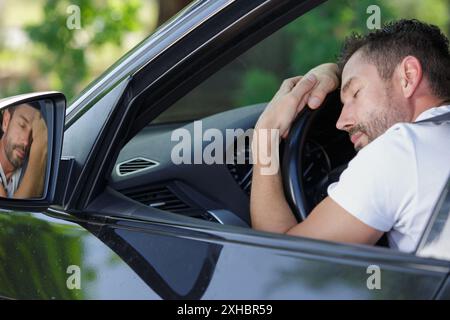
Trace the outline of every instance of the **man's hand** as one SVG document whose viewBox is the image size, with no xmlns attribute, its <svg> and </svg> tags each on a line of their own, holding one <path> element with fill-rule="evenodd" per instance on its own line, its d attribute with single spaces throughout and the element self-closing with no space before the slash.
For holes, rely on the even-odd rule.
<svg viewBox="0 0 450 320">
<path fill-rule="evenodd" d="M 278 141 L 273 141 L 272 137 L 268 138 L 267 131 L 272 129 L 279 130 L 280 137 L 287 137 L 291 125 L 296 116 L 307 104 L 314 109 L 319 107 L 327 95 L 339 86 L 338 68 L 336 64 L 329 63 L 321 65 L 313 69 L 303 77 L 295 77 L 284 81 L 279 90 L 268 105 L 256 124 L 252 145 L 252 150 L 254 162 L 250 207 L 252 227 L 256 229 L 279 233 L 286 233 L 298 224 L 284 196 L 282 182 L 278 166 Z M 275 170 L 269 170 L 272 174 L 264 174 L 267 163 L 259 158 L 260 151 L 266 149 L 270 164 L 268 168 L 275 167 Z"/>
<path fill-rule="evenodd" d="M 255 129 L 278 129 L 281 137 L 286 138 L 288 134 L 290 126 L 297 115 L 304 107 L 307 103 L 310 108 L 315 109 L 319 107 L 327 95 L 339 86 L 338 68 L 336 64 L 332 63 L 319 65 L 319 66 L 311 70 L 304 76 L 300 76 L 288 79 L 283 82 L 280 88 L 259 118 Z"/>
<path fill-rule="evenodd" d="M 47 127 L 45 122 L 40 112 L 37 112 L 37 113 L 34 118 L 32 124 L 32 142 L 31 147 L 35 146 L 35 148 L 33 149 L 43 150 L 43 147 L 46 151 L 47 149 Z"/>
<path fill-rule="evenodd" d="M 32 138 L 27 167 L 21 182 L 17 190 L 14 194 L 14 198 L 30 198 L 41 197 L 43 194 L 48 147 L 47 128 L 46 124 L 39 111 L 38 110 L 33 119 L 32 126 Z"/>
</svg>

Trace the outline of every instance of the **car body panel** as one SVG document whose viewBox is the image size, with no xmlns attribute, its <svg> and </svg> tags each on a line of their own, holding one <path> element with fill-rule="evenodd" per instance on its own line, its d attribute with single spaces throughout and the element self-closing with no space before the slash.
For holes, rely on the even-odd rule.
<svg viewBox="0 0 450 320">
<path fill-rule="evenodd" d="M 313 240 L 284 238 L 243 229 L 244 234 L 234 229 L 212 228 L 208 229 L 148 222 L 140 222 L 124 219 L 110 219 L 86 222 L 54 211 L 49 214 L 0 212 L 2 247 L 2 270 L 0 280 L 0 296 L 8 298 L 49 299 L 266 299 L 426 299 L 433 298 L 449 270 L 447 263 L 438 263 L 383 249 L 368 250 L 364 248 L 318 242 L 312 245 Z M 381 289 L 368 289 L 367 282 L 371 274 L 366 272 L 369 265 L 378 265 L 381 270 Z M 67 268 L 72 265 L 79 266 L 81 274 L 80 289 L 72 288 L 68 284 L 72 275 Z"/>
<path fill-rule="evenodd" d="M 440 300 L 450 300 L 450 279 L 448 276 L 447 279 L 444 284 L 442 288 L 438 293 L 436 298 Z"/>
<path fill-rule="evenodd" d="M 137 299 L 141 298 L 154 299 L 158 298 L 149 287 L 144 284 L 132 269 L 122 262 L 120 258 L 110 249 L 88 231 L 73 221 L 67 220 L 62 216 L 56 215 L 51 216 L 38 213 L 25 212 L 21 213 L 17 212 L 12 213 L 1 211 L 0 216 L 1 261 L 0 282 L 0 296 L 9 299 L 111 299 L 126 298 Z M 76 266 L 80 268 L 80 289 L 70 286 L 71 278 L 70 266 Z"/>
<path fill-rule="evenodd" d="M 107 163 L 116 156 L 113 149 L 126 140 L 129 123 L 139 113 L 161 112 L 169 100 L 159 104 L 158 96 L 150 95 L 137 106 L 139 95 L 152 89 L 164 98 L 174 90 L 178 96 L 198 83 L 191 83 L 182 89 L 172 84 L 176 79 L 177 68 L 187 68 L 189 57 L 220 40 L 227 41 L 229 34 L 221 33 L 205 35 L 199 27 L 207 23 L 215 23 L 214 19 L 227 10 L 244 20 L 260 14 L 266 5 L 268 13 L 286 4 L 303 10 L 302 4 L 312 7 L 322 1 L 246 1 L 197 1 L 182 14 L 127 55 L 78 98 L 67 111 L 63 156 L 74 158 L 75 166 L 72 176 L 65 182 L 71 197 L 41 213 L 0 210 L 0 296 L 9 299 L 311 299 L 431 299 L 448 290 L 449 261 L 419 257 L 382 248 L 341 244 L 260 232 L 245 228 L 206 222 L 159 211 L 125 199 L 121 203 L 119 194 L 105 195 L 105 188 L 100 183 L 102 171 L 110 172 L 114 163 Z M 379 266 L 381 276 L 380 289 L 370 289 L 371 274 L 368 266 Z M 230 23 L 228 32 L 237 38 L 232 43 L 235 54 L 244 50 L 238 41 L 239 25 Z M 194 34 L 198 42 L 182 57 L 183 52 L 175 52 Z M 81 275 L 80 288 L 74 288 L 74 279 L 69 266 L 78 266 Z M 214 69 L 226 63 L 224 59 Z M 223 16 L 216 22 L 221 26 Z M 212 38 L 220 34 L 225 38 Z"/>
</svg>

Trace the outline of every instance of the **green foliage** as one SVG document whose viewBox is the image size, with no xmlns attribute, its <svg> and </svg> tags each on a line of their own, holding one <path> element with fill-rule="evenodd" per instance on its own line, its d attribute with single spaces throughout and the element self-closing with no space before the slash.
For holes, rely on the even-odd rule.
<svg viewBox="0 0 450 320">
<path fill-rule="evenodd" d="M 390 21 L 403 18 L 416 18 L 426 22 L 438 25 L 445 33 L 449 34 L 449 21 L 450 5 L 447 0 L 428 0 L 424 1 L 410 0 L 329 0 L 288 24 L 246 52 L 180 100 L 159 118 L 154 122 L 176 121 L 198 119 L 218 112 L 263 102 L 269 102 L 276 92 L 284 79 L 304 74 L 317 65 L 327 62 L 335 62 L 339 55 L 341 47 L 346 37 L 353 32 L 365 34 L 370 31 L 367 26 L 372 26 L 374 21 L 379 22 L 380 26 Z M 368 10 L 371 5 L 379 6 L 380 19 L 374 19 L 374 11 Z"/>
<path fill-rule="evenodd" d="M 63 91 L 69 99 L 79 90 L 79 86 L 88 77 L 90 70 L 87 61 L 87 54 L 108 45 L 121 46 L 126 33 L 138 29 L 137 15 L 141 4 L 140 0 L 131 0 L 127 1 L 113 0 L 94 1 L 86 0 L 46 0 L 44 8 L 44 18 L 41 23 L 27 26 L 26 30 L 31 40 L 40 46 L 40 50 L 35 59 L 40 72 L 48 76 L 52 80 L 51 88 Z M 80 7 L 80 29 L 68 29 L 67 22 L 74 13 L 67 9 L 72 5 Z"/>
<path fill-rule="evenodd" d="M 362 0 L 347 1 L 347 5 L 343 5 L 342 1 L 331 1 L 319 7 L 315 10 L 290 24 L 285 30 L 292 38 L 295 44 L 291 56 L 292 72 L 296 74 L 303 73 L 321 63 L 328 61 L 335 61 L 338 55 L 342 44 L 345 38 L 352 32 L 365 33 L 369 31 L 367 28 L 367 20 L 370 15 L 366 12 L 369 5 L 378 5 L 381 10 L 381 23 L 391 20 L 393 17 L 391 8 L 387 6 L 385 1 Z"/>
<path fill-rule="evenodd" d="M 448 35 L 450 30 L 449 25 L 450 3 L 446 0 L 428 0 L 424 1 L 410 0 L 330 0 L 317 7 L 279 31 L 250 50 L 216 77 L 212 77 L 197 90 L 191 93 L 192 98 L 188 104 L 198 106 L 197 114 L 210 114 L 233 106 L 237 107 L 269 100 L 278 88 L 283 79 L 304 73 L 319 64 L 328 61 L 335 61 L 345 37 L 353 31 L 364 33 L 368 31 L 366 23 L 369 16 L 366 9 L 371 5 L 378 5 L 381 10 L 381 23 L 400 18 L 415 18 L 438 25 Z M 32 42 L 26 55 L 35 64 L 29 75 L 47 79 L 43 83 L 49 83 L 49 89 L 63 91 L 69 99 L 82 89 L 93 76 L 103 70 L 104 66 L 93 65 L 93 57 L 118 54 L 126 34 L 139 29 L 138 13 L 144 6 L 144 0 L 39 0 L 44 3 L 42 23 L 27 26 L 26 31 Z M 18 82 L 14 80 L 4 81 L 0 90 L 0 95 L 4 96 L 37 90 L 33 85 L 37 83 L 25 78 Z M 73 4 L 80 8 L 81 29 L 70 30 L 67 26 L 67 20 L 72 13 L 67 10 Z M 14 61 L 11 51 L 1 50 L 0 57 L 1 61 Z M 174 0 L 159 0 L 158 4 L 169 7 Z M 195 113 L 184 108 L 180 114 Z M 208 104 L 208 111 L 203 107 Z"/>
<path fill-rule="evenodd" d="M 409 0 L 397 0 L 392 2 L 392 6 L 394 7 L 397 14 L 405 18 L 414 18 L 431 23 L 440 27 L 442 31 L 448 35 L 450 30 L 449 21 L 450 6 L 448 0 L 429 0 L 425 1 Z"/>
<path fill-rule="evenodd" d="M 323 4 L 292 22 L 265 42 L 271 42 L 258 45 L 247 53 L 249 61 L 257 61 L 251 64 L 251 68 L 246 69 L 241 76 L 241 83 L 234 100 L 236 107 L 264 101 L 270 101 L 271 96 L 269 92 L 275 92 L 283 79 L 303 74 L 320 63 L 336 61 L 346 36 L 353 32 L 365 34 L 370 31 L 367 27 L 367 21 L 372 13 L 367 13 L 367 8 L 372 5 L 376 5 L 380 8 L 381 18 L 381 24 L 400 18 L 415 18 L 439 26 L 443 32 L 449 35 L 449 20 L 450 6 L 447 0 L 430 0 L 426 1 L 408 0 L 391 1 L 387 0 L 343 0 L 338 1 L 329 1 Z M 274 68 L 274 64 L 280 64 L 280 59 L 287 60 L 283 70 Z M 257 58 L 263 50 L 266 61 L 262 62 Z M 281 77 L 277 84 L 273 84 L 273 80 Z M 284 48 L 280 53 L 280 47 Z"/>
<path fill-rule="evenodd" d="M 349 0 L 345 1 L 329 1 L 316 8 L 307 14 L 292 22 L 269 39 L 270 44 L 260 44 L 247 53 L 249 61 L 258 61 L 252 64 L 250 68 L 246 69 L 241 78 L 241 83 L 234 100 L 236 106 L 242 106 L 258 102 L 269 101 L 280 85 L 283 79 L 303 74 L 320 63 L 336 61 L 342 44 L 346 36 L 352 32 L 367 33 L 367 20 L 370 15 L 366 12 L 369 5 L 378 5 L 381 10 L 381 24 L 391 20 L 396 16 L 394 9 L 389 1 L 371 0 Z M 280 59 L 285 60 L 284 71 L 273 65 L 280 64 Z M 262 62 L 257 58 L 263 50 L 266 61 Z M 280 47 L 284 48 L 280 53 Z"/>
<path fill-rule="evenodd" d="M 242 86 L 240 93 L 239 91 L 240 96 L 237 96 L 240 105 L 246 105 L 265 102 L 270 100 L 276 91 L 280 84 L 279 83 L 280 81 L 276 75 L 270 72 L 260 69 L 250 69 L 243 75 Z"/>
</svg>

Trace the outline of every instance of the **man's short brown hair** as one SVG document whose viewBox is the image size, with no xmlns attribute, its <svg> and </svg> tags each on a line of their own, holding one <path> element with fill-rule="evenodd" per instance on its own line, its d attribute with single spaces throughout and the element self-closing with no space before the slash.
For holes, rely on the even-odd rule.
<svg viewBox="0 0 450 320">
<path fill-rule="evenodd" d="M 444 35 L 438 27 L 430 24 L 426 24 L 417 20 L 407 20 L 404 19 L 386 24 L 382 29 L 370 33 L 365 36 L 355 33 L 345 39 L 338 62 L 339 69 L 341 73 L 345 65 L 352 55 L 361 49 L 363 57 L 376 66 L 380 77 L 384 80 L 390 80 L 396 67 L 405 57 L 410 55 L 415 57 L 420 61 L 424 75 L 429 81 L 433 94 L 438 97 L 446 100 L 450 98 L 450 65 L 449 42 L 448 38 Z"/>
</svg>

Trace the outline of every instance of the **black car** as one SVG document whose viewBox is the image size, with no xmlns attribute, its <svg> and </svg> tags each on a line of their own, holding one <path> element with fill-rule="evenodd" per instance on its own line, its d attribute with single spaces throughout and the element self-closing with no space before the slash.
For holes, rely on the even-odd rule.
<svg viewBox="0 0 450 320">
<path fill-rule="evenodd" d="M 244 132 L 253 127 L 266 104 L 226 106 L 198 99 L 199 90 L 209 92 L 209 97 L 229 95 L 228 89 L 235 86 L 232 68 L 245 68 L 247 50 L 271 44 L 277 30 L 287 27 L 293 21 L 301 25 L 299 18 L 324 2 L 313 0 L 256 0 L 250 1 L 200 0 L 193 3 L 125 56 L 75 99 L 67 109 L 64 95 L 54 92 L 40 93 L 13 97 L 0 102 L 1 108 L 37 100 L 45 102 L 49 145 L 44 194 L 39 200 L 0 199 L 0 297 L 7 299 L 444 299 L 450 299 L 450 218 L 450 179 L 444 188 L 417 250 L 412 254 L 395 251 L 382 244 L 371 246 L 336 243 L 256 231 L 250 228 L 249 199 L 251 180 L 250 148 Z M 282 149 L 281 157 L 287 195 L 299 216 L 307 214 L 325 195 L 327 186 L 338 177 L 355 152 L 347 136 L 334 127 L 341 107 L 338 92 L 329 95 L 323 107 L 314 112 L 306 110 L 300 116 Z M 195 135 L 200 119 L 203 131 L 214 129 L 226 136 L 227 129 L 243 129 L 221 144 L 223 154 L 232 156 L 222 163 L 174 164 L 172 152 L 179 141 L 173 136 L 177 129 L 194 136 L 189 152 L 203 152 L 212 141 Z M 213 91 L 209 84 L 223 82 L 223 90 Z M 276 58 L 263 55 L 259 57 L 265 63 Z"/>
</svg>

